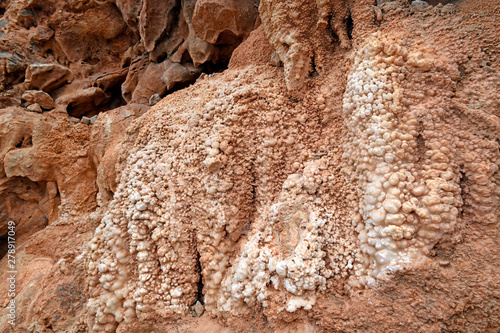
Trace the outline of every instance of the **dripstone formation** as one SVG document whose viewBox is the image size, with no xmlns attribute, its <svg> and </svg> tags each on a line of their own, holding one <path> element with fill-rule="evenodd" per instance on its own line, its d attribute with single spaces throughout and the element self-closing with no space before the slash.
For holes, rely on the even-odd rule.
<svg viewBox="0 0 500 333">
<path fill-rule="evenodd" d="M 5 315 L 0 318 L 1 332 L 389 332 L 496 332 L 500 327 L 500 246 L 500 145 L 499 14 L 495 1 L 386 1 L 364 0 L 234 1 L 230 0 L 38 1 L 10 0 L 0 5 L 0 236 L 7 233 L 9 220 L 16 223 L 16 327 L 9 324 Z M 7 268 L 7 241 L 0 237 L 1 266 Z M 8 289 L 7 269 L 1 271 L 0 290 Z M 0 294 L 0 310 L 6 314 L 10 298 Z"/>
</svg>

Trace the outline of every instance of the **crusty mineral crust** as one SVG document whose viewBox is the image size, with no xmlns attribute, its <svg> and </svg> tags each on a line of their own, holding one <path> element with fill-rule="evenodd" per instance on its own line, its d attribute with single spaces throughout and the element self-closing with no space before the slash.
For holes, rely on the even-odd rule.
<svg viewBox="0 0 500 333">
<path fill-rule="evenodd" d="M 495 192 L 495 182 L 490 180 L 498 170 L 497 161 L 499 157 L 495 140 L 484 133 L 465 133 L 457 129 L 464 128 L 465 124 L 454 112 L 452 99 L 461 76 L 458 67 L 447 52 L 422 43 L 402 47 L 395 41 L 390 41 L 375 33 L 355 55 L 353 69 L 349 77 L 343 104 L 349 136 L 344 155 L 348 160 L 360 188 L 360 202 L 353 219 L 358 233 L 362 252 L 366 255 L 365 262 L 359 265 L 356 275 L 362 275 L 363 270 L 367 269 L 368 277 L 360 280 L 371 285 L 380 274 L 400 269 L 407 263 L 417 260 L 420 255 L 426 255 L 438 244 L 457 243 L 461 221 L 458 217 L 463 205 L 461 183 L 468 175 L 475 174 L 469 181 L 468 193 L 476 202 L 474 211 L 488 224 L 497 222 L 494 212 L 498 205 L 498 196 Z M 486 126 L 498 117 L 484 113 L 481 122 Z"/>
<path fill-rule="evenodd" d="M 424 11 L 400 2 L 385 2 L 374 8 L 369 1 L 323 2 L 301 0 L 297 16 L 292 2 L 261 1 L 260 13 L 262 25 L 235 51 L 230 70 L 211 76 L 202 75 L 194 85 L 170 95 L 150 109 L 131 104 L 99 115 L 93 126 L 75 123 L 61 109 L 37 114 L 16 107 L 1 110 L 0 119 L 10 129 L 1 133 L 2 179 L 0 195 L 8 194 L 12 216 L 21 216 L 25 210 L 39 209 L 31 223 L 38 233 L 27 232 L 18 248 L 18 327 L 20 331 L 215 332 L 470 332 L 496 332 L 500 327 L 499 233 L 500 161 L 499 41 L 498 12 L 493 1 L 462 1 L 456 5 L 432 6 Z M 300 56 L 280 52 L 280 38 L 287 30 L 298 37 L 291 42 Z M 269 66 L 272 45 L 280 56 L 285 68 Z M 47 225 L 38 222 L 45 212 L 52 216 Z M 345 22 L 346 34 L 343 38 L 337 22 Z M 10 330 L 2 315 L 0 331 Z M 345 9 L 354 23 L 349 32 Z M 6 288 L 6 275 L 1 273 L 0 286 Z M 56 209 L 58 188 L 63 205 Z M 79 191 L 71 191 L 75 182 L 82 184 Z M 7 298 L 1 295 L 0 304 L 5 307 Z"/>
</svg>

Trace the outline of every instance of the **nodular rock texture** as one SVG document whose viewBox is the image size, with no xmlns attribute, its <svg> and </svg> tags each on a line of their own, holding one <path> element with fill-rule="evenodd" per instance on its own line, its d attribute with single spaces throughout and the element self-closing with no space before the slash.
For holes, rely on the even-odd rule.
<svg viewBox="0 0 500 333">
<path fill-rule="evenodd" d="M 499 25 L 500 15 L 496 1 L 260 0 L 190 0 L 42 1 L 8 0 L 0 3 L 0 302 L 0 332 L 497 332 L 500 328 L 500 134 Z M 9 324 L 9 263 L 7 235 L 9 220 L 16 224 L 16 326 Z"/>
</svg>

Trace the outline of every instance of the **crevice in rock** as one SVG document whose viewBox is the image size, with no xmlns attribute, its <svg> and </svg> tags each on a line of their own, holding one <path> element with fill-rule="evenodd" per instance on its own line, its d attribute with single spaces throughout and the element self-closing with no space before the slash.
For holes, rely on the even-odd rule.
<svg viewBox="0 0 500 333">
<path fill-rule="evenodd" d="M 97 106 L 95 100 L 89 101 L 85 103 L 79 103 L 79 101 L 69 103 L 66 109 L 69 116 L 81 119 L 84 116 L 89 118 L 98 114 L 104 112 L 126 105 L 127 103 L 123 97 L 121 89 L 121 83 L 104 90 L 106 95 L 104 103 L 97 99 Z"/>
<path fill-rule="evenodd" d="M 7 233 L 1 236 L 0 237 L 0 261 L 4 257 L 8 250 L 8 237 Z"/>
<path fill-rule="evenodd" d="M 23 147 L 22 146 L 23 141 L 21 140 L 14 146 L 19 149 Z"/>
<path fill-rule="evenodd" d="M 54 57 L 55 59 L 55 57 L 54 53 L 52 49 L 47 49 L 45 52 L 46 56 L 52 58 Z"/>
<path fill-rule="evenodd" d="M 197 301 L 198 301 L 202 304 L 204 304 L 203 289 L 204 285 L 203 282 L 202 269 L 200 259 L 200 254 L 198 250 L 196 252 L 196 269 L 199 275 L 199 280 L 197 286 Z"/>
<path fill-rule="evenodd" d="M 152 52 L 152 54 L 156 52 L 159 45 L 167 39 L 171 38 L 172 32 L 175 32 L 175 28 L 179 25 L 179 23 L 181 16 L 180 16 L 182 8 L 180 1 L 176 6 L 172 9 L 173 13 L 171 17 L 172 21 L 169 28 L 167 27 L 162 33 L 155 43 L 155 48 Z M 154 60 L 155 62 L 159 63 L 167 59 L 169 55 L 167 53 L 163 53 L 158 56 L 156 60 Z"/>
<path fill-rule="evenodd" d="M 31 135 L 29 136 L 28 137 L 24 139 L 23 143 L 23 147 L 25 148 L 30 147 L 33 145 L 32 142 L 32 137 Z"/>
<path fill-rule="evenodd" d="M 110 96 L 109 100 L 98 108 L 97 113 L 105 112 L 122 106 L 126 105 L 127 103 L 123 97 L 122 94 L 121 89 L 121 85 L 117 85 L 107 90 L 106 93 Z"/>
<path fill-rule="evenodd" d="M 96 112 L 96 108 L 97 108 L 94 103 L 90 103 L 83 106 L 81 105 L 75 105 L 74 103 L 69 103 L 66 110 L 70 117 L 81 118 L 84 116 L 88 116 Z"/>
<path fill-rule="evenodd" d="M 352 40 L 352 35 L 354 27 L 354 25 L 351 13 L 349 12 L 345 23 L 346 25 L 346 29 L 347 35 L 349 40 Z"/>
<path fill-rule="evenodd" d="M 100 61 L 100 59 L 92 57 L 90 57 L 88 58 L 83 60 L 83 62 L 94 66 L 95 65 L 97 65 Z"/>
<path fill-rule="evenodd" d="M 425 141 L 422 136 L 422 135 L 419 134 L 416 139 L 417 143 L 417 153 L 419 156 L 423 156 L 425 153 L 426 152 Z"/>
<path fill-rule="evenodd" d="M 417 138 L 416 136 L 416 141 L 417 145 L 416 150 L 417 160 L 415 164 L 420 168 L 424 163 L 425 157 L 426 151 L 427 153 L 427 148 L 425 144 L 425 140 L 421 134 L 418 134 Z"/>
<path fill-rule="evenodd" d="M 311 59 L 311 69 L 309 73 L 309 77 L 313 77 L 318 76 L 318 71 L 317 73 L 316 66 L 315 57 L 313 54 L 313 57 Z"/>
<path fill-rule="evenodd" d="M 14 146 L 19 149 L 22 148 L 27 148 L 32 146 L 32 137 L 30 134 L 29 136 L 21 138 L 17 144 Z"/>
<path fill-rule="evenodd" d="M 219 73 L 224 71 L 228 68 L 229 62 L 230 59 L 226 59 L 228 60 L 220 63 L 207 62 L 202 65 L 202 72 L 209 75 L 216 73 Z"/>
<path fill-rule="evenodd" d="M 192 78 L 191 80 L 187 80 L 183 82 L 179 82 L 175 83 L 171 89 L 160 95 L 161 99 L 162 98 L 177 91 L 181 90 L 188 87 L 194 83 L 195 83 L 199 76 L 198 74 L 197 76 Z M 214 73 L 213 71 L 211 74 Z"/>
<path fill-rule="evenodd" d="M 251 187 L 252 187 L 251 194 L 251 206 L 253 210 L 249 220 L 248 222 L 243 228 L 240 236 L 239 239 L 246 236 L 251 231 L 251 227 L 256 217 L 255 215 L 256 213 L 257 198 L 256 193 L 257 186 L 255 183 L 255 174 L 254 176 Z"/>
<path fill-rule="evenodd" d="M 465 196 L 467 193 L 467 184 L 468 180 L 466 174 L 463 170 L 464 170 L 464 165 L 460 166 L 460 172 L 459 185 L 461 192 L 462 199 L 464 202 L 464 204 L 461 208 L 460 206 L 458 217 L 461 218 L 463 217 L 464 213 L 465 200 Z"/>
<path fill-rule="evenodd" d="M 452 3 L 456 3 L 460 0 L 425 0 L 429 5 L 434 6 L 438 5 L 439 4 L 446 5 Z"/>
</svg>

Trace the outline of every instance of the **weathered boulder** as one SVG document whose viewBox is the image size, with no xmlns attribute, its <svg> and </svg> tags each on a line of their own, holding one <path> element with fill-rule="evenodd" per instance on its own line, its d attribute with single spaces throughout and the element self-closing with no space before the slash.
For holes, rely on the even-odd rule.
<svg viewBox="0 0 500 333">
<path fill-rule="evenodd" d="M 192 24 L 195 34 L 205 41 L 214 44 L 238 44 L 253 30 L 255 21 L 258 16 L 258 1 L 250 0 L 197 0 L 193 15 Z"/>
<path fill-rule="evenodd" d="M 162 80 L 165 85 L 167 91 L 175 88 L 182 87 L 186 86 L 194 82 L 198 78 L 201 73 L 201 69 L 196 67 L 189 63 L 182 64 L 170 62 L 162 77 Z"/>
<path fill-rule="evenodd" d="M 35 112 L 42 113 L 43 111 L 41 107 L 38 103 L 33 103 L 35 104 L 31 104 L 26 108 L 30 111 Z"/>
<path fill-rule="evenodd" d="M 36 103 L 43 108 L 49 110 L 54 108 L 55 106 L 54 101 L 50 95 L 42 91 L 38 90 L 26 90 L 22 96 L 23 99 L 30 103 Z"/>
<path fill-rule="evenodd" d="M 26 66 L 25 59 L 20 55 L 15 52 L 0 52 L 0 83 L 7 84 L 15 84 L 22 80 L 23 75 L 21 73 L 26 70 Z"/>
<path fill-rule="evenodd" d="M 26 74 L 26 81 L 29 87 L 39 89 L 44 91 L 49 92 L 61 86 L 66 83 L 71 82 L 73 78 L 73 74 L 68 68 L 58 64 L 46 64 L 34 63 L 27 67 Z"/>
<path fill-rule="evenodd" d="M 149 106 L 153 106 L 157 104 L 157 103 L 161 101 L 161 98 L 159 94 L 156 93 L 152 95 L 149 100 Z"/>
<path fill-rule="evenodd" d="M 158 94 L 161 96 L 165 94 L 166 90 L 166 86 L 162 79 L 163 75 L 172 62 L 168 60 L 161 63 L 155 63 L 151 62 L 146 69 L 143 74 L 140 78 L 135 89 L 133 93 L 131 102 L 136 103 L 148 105 L 150 99 L 153 94 Z"/>
<path fill-rule="evenodd" d="M 119 68 L 119 69 L 108 71 L 94 75 L 91 79 L 92 79 L 92 85 L 100 88 L 105 91 L 118 85 L 124 82 L 127 76 L 128 68 Z"/>
<path fill-rule="evenodd" d="M 192 60 L 188 50 L 186 41 L 182 44 L 181 44 L 174 54 L 168 58 L 173 62 L 175 62 L 180 63 L 190 61 Z"/>
<path fill-rule="evenodd" d="M 11 90 L 6 92 L 2 94 L 0 94 L 0 108 L 3 108 L 11 106 L 20 106 L 21 104 L 21 100 L 20 95 L 16 92 Z"/>
<path fill-rule="evenodd" d="M 39 25 L 36 29 L 35 35 L 33 37 L 33 41 L 40 43 L 43 43 L 48 41 L 53 37 L 55 33 L 54 30 L 49 27 L 43 25 Z"/>
<path fill-rule="evenodd" d="M 89 9 L 82 13 L 72 14 L 65 12 L 56 13 L 51 19 L 51 24 L 59 26 L 55 33 L 55 39 L 61 47 L 68 60 L 74 62 L 80 60 L 84 60 L 95 55 L 99 50 L 103 49 L 103 45 L 106 41 L 111 40 L 118 36 L 124 29 L 126 25 L 119 10 L 113 5 L 109 3 L 105 5 Z"/>
<path fill-rule="evenodd" d="M 195 66 L 199 66 L 209 61 L 216 62 L 218 58 L 219 50 L 216 46 L 205 41 L 200 38 L 191 30 L 186 41 L 186 45 L 190 56 Z"/>
<path fill-rule="evenodd" d="M 102 104 L 109 99 L 103 90 L 97 87 L 88 88 L 77 90 L 73 92 L 70 92 L 57 98 L 56 103 L 59 105 L 66 107 L 68 114 L 74 117 L 80 117 L 84 115 L 93 111 L 95 112 L 96 107 Z"/>
<path fill-rule="evenodd" d="M 177 52 L 189 34 L 189 27 L 181 13 L 179 16 L 177 25 L 172 29 L 171 33 L 167 34 L 164 38 L 159 40 L 154 50 L 150 54 L 150 58 L 152 61 L 159 62 L 163 60 L 167 57 L 171 58 L 173 54 Z"/>
<path fill-rule="evenodd" d="M 173 62 L 168 59 L 160 63 L 150 62 L 143 74 L 141 75 L 133 92 L 131 102 L 140 104 L 149 105 L 151 97 L 156 94 L 162 97 L 167 91 L 186 86 L 195 81 L 201 73 L 201 69 L 196 67 L 189 63 L 182 64 Z"/>
<path fill-rule="evenodd" d="M 115 4 L 121 12 L 123 18 L 126 23 L 133 31 L 138 32 L 137 25 L 139 14 L 142 8 L 143 0 L 116 0 Z"/>
<path fill-rule="evenodd" d="M 195 8 L 196 4 L 196 0 L 183 0 L 182 3 L 182 13 L 187 24 L 189 28 L 189 33 L 184 44 L 195 67 L 203 64 L 208 61 L 216 62 L 218 57 L 219 51 L 217 47 L 205 41 L 198 37 L 194 31 L 193 26 L 193 15 Z"/>
<path fill-rule="evenodd" d="M 134 59 L 131 63 L 125 81 L 121 87 L 122 95 L 124 99 L 127 103 L 131 101 L 133 93 L 138 83 L 149 63 L 149 59 L 145 56 L 141 56 Z"/>
<path fill-rule="evenodd" d="M 89 117 L 83 116 L 81 119 L 81 123 L 82 123 L 86 125 L 90 125 L 90 119 Z"/>
<path fill-rule="evenodd" d="M 172 28 L 175 22 L 175 16 L 176 14 L 175 9 L 178 4 L 177 0 L 160 1 L 152 0 L 144 0 L 142 9 L 139 18 L 139 31 L 146 51 L 151 52 L 155 47 L 157 40 L 166 32 L 168 33 Z"/>
</svg>

